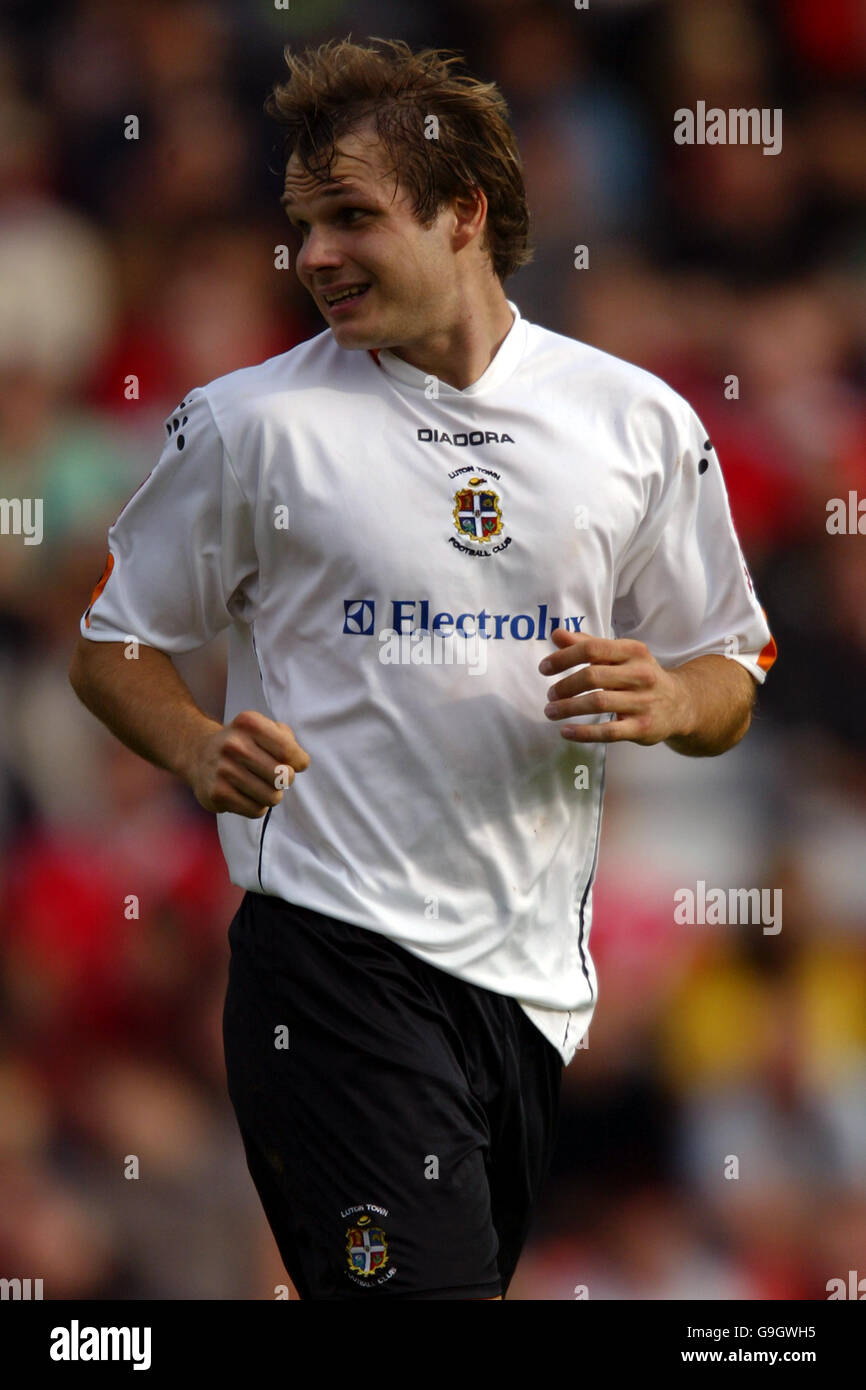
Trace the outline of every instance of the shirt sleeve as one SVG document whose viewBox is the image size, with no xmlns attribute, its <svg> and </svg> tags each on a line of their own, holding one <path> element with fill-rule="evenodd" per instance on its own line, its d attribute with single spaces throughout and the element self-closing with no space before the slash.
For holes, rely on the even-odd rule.
<svg viewBox="0 0 866 1390">
<path fill-rule="evenodd" d="M 195 387 L 165 421 L 167 436 L 158 462 L 108 530 L 108 561 L 79 625 L 83 637 L 98 641 L 127 641 L 131 637 L 167 653 L 181 653 L 200 647 L 235 620 L 248 618 L 257 581 L 253 518 L 218 430 L 204 388 Z"/>
<path fill-rule="evenodd" d="M 719 460 L 701 421 L 689 406 L 685 424 L 679 432 L 680 453 L 672 463 L 657 503 L 636 533 L 619 570 L 613 609 L 614 635 L 643 641 L 662 667 L 671 668 L 703 655 L 723 654 L 739 662 L 762 684 L 776 657 L 776 645 L 758 599 L 735 531 Z"/>
</svg>

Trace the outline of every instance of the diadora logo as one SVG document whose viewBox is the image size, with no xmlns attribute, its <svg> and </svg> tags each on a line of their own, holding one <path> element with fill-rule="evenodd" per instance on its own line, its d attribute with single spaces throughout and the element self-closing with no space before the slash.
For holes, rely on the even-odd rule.
<svg viewBox="0 0 866 1390">
<path fill-rule="evenodd" d="M 564 615 L 564 604 L 533 603 L 520 613 L 492 613 L 484 609 L 476 613 L 441 610 L 436 611 L 430 599 L 391 599 L 384 608 L 388 620 L 382 632 L 397 636 L 425 632 L 437 637 L 501 641 L 508 638 L 518 641 L 536 640 L 546 641 L 557 626 L 580 633 L 586 614 Z M 376 600 L 368 598 L 344 600 L 343 634 L 365 636 L 375 634 Z"/>
<path fill-rule="evenodd" d="M 342 630 L 344 634 L 369 635 L 374 632 L 375 601 L 368 599 L 352 599 L 344 601 L 344 622 Z"/>
<path fill-rule="evenodd" d="M 494 431 L 483 431 L 479 430 L 465 431 L 458 431 L 451 434 L 445 431 L 429 428 L 418 428 L 417 433 L 418 442 L 445 444 L 462 447 L 492 444 L 515 443 L 514 439 L 507 433 L 500 434 Z"/>
</svg>

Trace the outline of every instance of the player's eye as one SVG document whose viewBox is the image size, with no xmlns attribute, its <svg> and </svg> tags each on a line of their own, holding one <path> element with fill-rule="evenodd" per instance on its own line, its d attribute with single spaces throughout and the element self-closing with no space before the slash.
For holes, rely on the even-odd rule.
<svg viewBox="0 0 866 1390">
<path fill-rule="evenodd" d="M 336 216 L 354 226 L 356 215 L 362 218 L 370 214 L 368 210 L 356 207 L 345 207 L 337 211 Z M 309 229 L 309 224 L 305 221 L 300 219 L 296 220 L 290 217 L 290 224 L 295 230 L 300 232 L 302 236 L 306 236 Z"/>
</svg>

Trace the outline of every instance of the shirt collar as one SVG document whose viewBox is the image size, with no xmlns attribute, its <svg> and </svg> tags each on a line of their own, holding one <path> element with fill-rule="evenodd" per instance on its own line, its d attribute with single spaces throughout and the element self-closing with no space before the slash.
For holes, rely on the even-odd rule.
<svg viewBox="0 0 866 1390">
<path fill-rule="evenodd" d="M 515 369 L 523 354 L 526 336 L 526 325 L 516 304 L 509 300 L 505 300 L 514 315 L 512 325 L 487 368 L 477 380 L 462 390 L 442 381 L 438 381 L 438 396 L 465 397 L 481 394 L 501 384 Z M 369 349 L 371 355 L 386 374 L 408 386 L 424 391 L 428 388 L 431 375 L 412 365 L 388 349 Z"/>
</svg>

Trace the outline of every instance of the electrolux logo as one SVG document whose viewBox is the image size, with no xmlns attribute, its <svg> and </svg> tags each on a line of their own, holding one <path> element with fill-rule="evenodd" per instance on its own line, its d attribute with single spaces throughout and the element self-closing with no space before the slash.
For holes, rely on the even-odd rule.
<svg viewBox="0 0 866 1390">
<path fill-rule="evenodd" d="M 550 634 L 557 626 L 576 632 L 581 631 L 586 614 L 562 614 L 563 605 L 535 604 L 520 613 L 492 613 L 483 608 L 478 613 L 434 610 L 430 599 L 420 599 L 391 599 L 386 606 L 388 618 L 382 630 L 398 635 L 414 632 L 429 632 L 443 637 L 479 638 L 485 640 L 549 640 Z M 343 634 L 367 636 L 375 633 L 376 600 L 368 598 L 344 600 Z"/>
<path fill-rule="evenodd" d="M 374 627 L 375 600 L 351 599 L 344 601 L 344 622 L 342 630 L 344 634 L 369 635 L 373 633 Z"/>
</svg>

